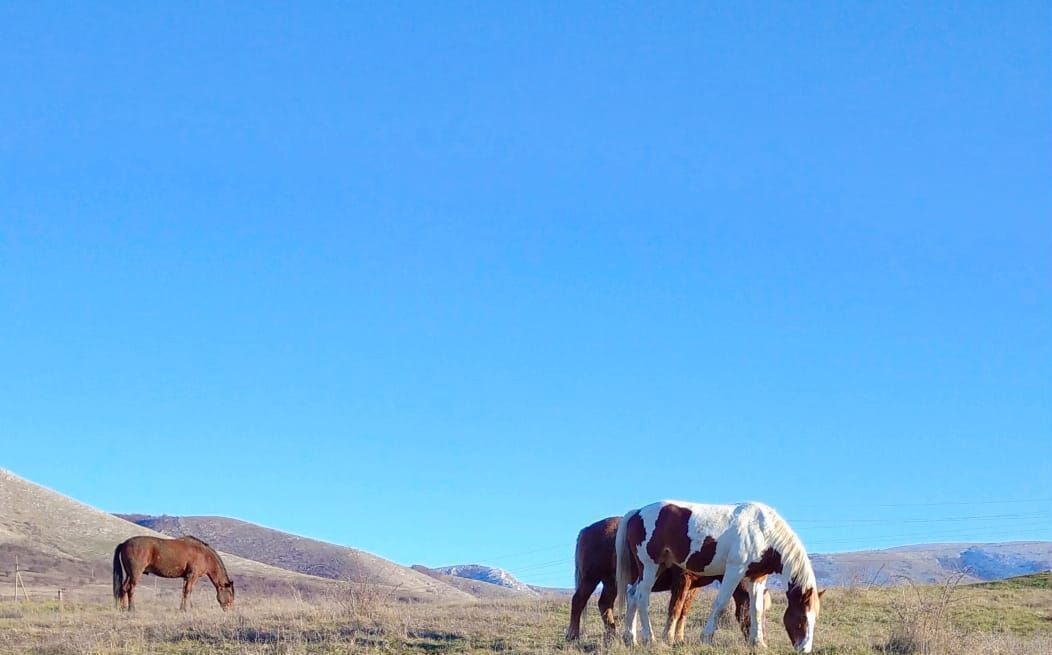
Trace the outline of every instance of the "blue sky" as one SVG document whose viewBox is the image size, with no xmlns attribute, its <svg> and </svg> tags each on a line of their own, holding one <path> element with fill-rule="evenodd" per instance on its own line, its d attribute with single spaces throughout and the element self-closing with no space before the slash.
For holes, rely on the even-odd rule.
<svg viewBox="0 0 1052 655">
<path fill-rule="evenodd" d="M 233 516 L 375 552 L 404 563 L 500 565 L 537 584 L 569 585 L 574 534 L 584 524 L 658 499 L 763 500 L 782 510 L 812 550 L 829 551 L 930 541 L 1052 539 L 1052 13 L 1044 3 L 800 4 L 378 3 L 172 5 L 3 3 L 0 7 L 0 435 L 4 467 L 106 510 Z"/>
</svg>

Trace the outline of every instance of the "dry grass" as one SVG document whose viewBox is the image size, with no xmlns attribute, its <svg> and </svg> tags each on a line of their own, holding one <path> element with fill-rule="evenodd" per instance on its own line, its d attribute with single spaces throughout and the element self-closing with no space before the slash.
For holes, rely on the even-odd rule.
<svg viewBox="0 0 1052 655">
<path fill-rule="evenodd" d="M 0 652 L 55 655 L 168 654 L 298 654 L 381 653 L 385 654 L 488 653 L 628 655 L 630 651 L 619 644 L 604 646 L 596 610 L 590 607 L 585 624 L 587 635 L 578 646 L 567 646 L 562 640 L 569 609 L 565 600 L 509 601 L 470 605 L 406 604 L 387 598 L 362 596 L 352 589 L 349 594 L 314 600 L 240 598 L 238 610 L 224 614 L 213 604 L 199 604 L 193 612 L 182 614 L 166 603 L 144 603 L 135 615 L 117 614 L 107 604 L 69 603 L 61 614 L 54 603 L 0 604 Z M 993 655 L 1052 653 L 1052 595 L 1046 587 L 952 587 L 832 590 L 826 595 L 816 641 L 818 654 L 843 655 L 894 653 L 929 653 Z M 688 627 L 689 643 L 673 648 L 656 646 L 631 652 L 683 654 L 689 653 L 748 654 L 737 630 L 721 628 L 714 648 L 700 646 L 696 641 L 711 595 L 699 600 Z M 767 625 L 771 654 L 792 652 L 779 620 L 783 608 L 778 594 Z M 656 626 L 663 625 L 664 614 L 658 609 L 653 617 Z M 665 600 L 659 596 L 652 606 L 659 607 Z"/>
</svg>

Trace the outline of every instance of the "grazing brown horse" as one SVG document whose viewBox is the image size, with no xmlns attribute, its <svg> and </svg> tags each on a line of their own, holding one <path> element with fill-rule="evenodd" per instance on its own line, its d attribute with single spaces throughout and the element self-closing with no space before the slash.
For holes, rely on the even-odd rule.
<svg viewBox="0 0 1052 655">
<path fill-rule="evenodd" d="M 166 578 L 183 578 L 184 582 L 180 609 L 186 611 L 191 604 L 190 598 L 195 582 L 202 576 L 207 576 L 216 588 L 217 600 L 224 611 L 228 610 L 234 602 L 234 586 L 221 559 L 215 550 L 203 541 L 191 536 L 169 539 L 146 536 L 137 536 L 124 541 L 115 548 L 113 559 L 113 594 L 118 609 L 134 610 L 133 599 L 135 588 L 143 574 L 151 574 Z"/>
<path fill-rule="evenodd" d="M 579 532 L 576 548 L 576 588 L 572 599 L 570 621 L 565 638 L 572 642 L 580 637 L 581 616 L 590 598 L 600 583 L 604 585 L 597 604 L 608 636 L 616 634 L 617 627 L 613 609 L 616 599 L 616 531 L 623 517 L 609 517 L 588 526 Z M 685 618 L 700 588 L 713 582 L 721 580 L 721 576 L 695 576 L 676 567 L 665 569 L 657 578 L 653 591 L 671 591 L 665 637 L 669 644 L 684 640 Z M 747 638 L 750 629 L 749 596 L 744 588 L 734 590 L 735 617 Z"/>
</svg>

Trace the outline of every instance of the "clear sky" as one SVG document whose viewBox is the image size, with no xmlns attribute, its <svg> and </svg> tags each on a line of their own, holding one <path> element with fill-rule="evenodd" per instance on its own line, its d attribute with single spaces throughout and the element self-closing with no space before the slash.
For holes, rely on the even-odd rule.
<svg viewBox="0 0 1052 655">
<path fill-rule="evenodd" d="M 586 523 L 665 497 L 712 502 L 760 499 L 782 510 L 813 551 L 834 551 L 930 541 L 1052 539 L 1052 11 L 1047 3 L 618 3 L 187 3 L 0 3 L 0 466 L 112 512 L 226 515 L 365 549 L 407 564 L 485 563 L 505 567 L 529 582 L 568 586 L 575 532 Z"/>
</svg>

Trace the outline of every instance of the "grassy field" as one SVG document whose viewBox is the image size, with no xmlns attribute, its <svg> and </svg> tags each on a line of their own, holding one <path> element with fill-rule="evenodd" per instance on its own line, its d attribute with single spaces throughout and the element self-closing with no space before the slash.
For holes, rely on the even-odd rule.
<svg viewBox="0 0 1052 655">
<path fill-rule="evenodd" d="M 143 603 L 136 615 L 119 615 L 108 605 L 68 602 L 61 613 L 55 603 L 0 603 L 0 652 L 55 655 L 215 653 L 224 654 L 372 653 L 415 654 L 452 653 L 522 653 L 526 655 L 592 653 L 628 654 L 630 650 L 619 644 L 604 645 L 596 612 L 591 607 L 586 620 L 587 636 L 575 647 L 561 641 L 569 608 L 565 600 L 502 602 L 463 606 L 387 603 L 354 595 L 309 602 L 290 599 L 240 599 L 237 611 L 224 613 L 211 603 L 184 614 L 160 603 Z M 816 640 L 817 654 L 902 653 L 995 654 L 1052 653 L 1052 576 L 1046 575 L 985 585 L 867 589 L 832 589 L 826 594 Z M 710 596 L 699 598 L 688 629 L 688 643 L 671 648 L 657 645 L 635 653 L 749 653 L 736 629 L 725 624 L 718 633 L 716 647 L 702 647 L 697 640 Z M 780 594 L 776 594 L 776 604 L 766 622 L 771 653 L 791 653 L 781 622 Z M 654 611 L 655 628 L 664 624 L 664 611 Z M 653 605 L 660 606 L 667 597 L 658 594 Z"/>
</svg>

